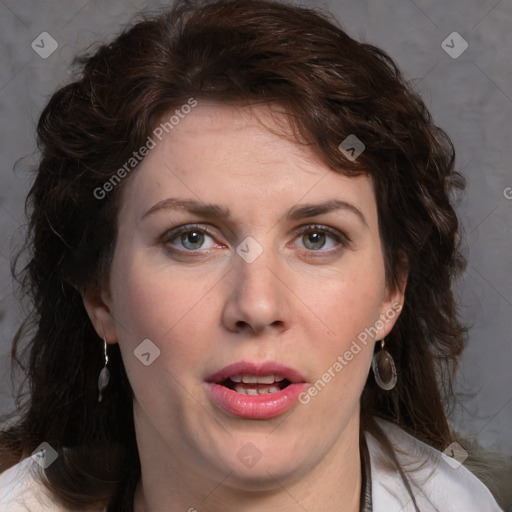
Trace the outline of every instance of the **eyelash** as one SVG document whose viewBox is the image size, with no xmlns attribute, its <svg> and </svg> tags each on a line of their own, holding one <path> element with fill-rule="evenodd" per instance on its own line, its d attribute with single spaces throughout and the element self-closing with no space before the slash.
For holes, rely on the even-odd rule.
<svg viewBox="0 0 512 512">
<path fill-rule="evenodd" d="M 350 239 L 343 233 L 324 226 L 315 224 L 300 227 L 295 230 L 296 237 L 309 233 L 323 233 L 332 237 L 339 246 L 335 248 L 327 250 L 321 250 L 301 249 L 310 253 L 317 253 L 322 256 L 335 254 L 345 247 L 350 243 Z M 168 231 L 159 239 L 161 243 L 174 252 L 183 254 L 192 255 L 206 252 L 200 249 L 196 251 L 186 249 L 178 249 L 170 244 L 182 234 L 194 231 L 198 231 L 206 234 L 215 239 L 214 231 L 203 225 L 190 224 L 178 227 Z"/>
</svg>

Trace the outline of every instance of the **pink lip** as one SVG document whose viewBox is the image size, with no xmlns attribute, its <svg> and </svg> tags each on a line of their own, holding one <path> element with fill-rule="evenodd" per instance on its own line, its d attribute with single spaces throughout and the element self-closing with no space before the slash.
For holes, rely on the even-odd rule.
<svg viewBox="0 0 512 512">
<path fill-rule="evenodd" d="M 251 419 L 269 419 L 281 415 L 295 404 L 300 394 L 307 386 L 304 377 L 297 371 L 278 363 L 271 362 L 258 365 L 242 361 L 228 366 L 212 374 L 206 378 L 209 394 L 214 403 L 225 411 L 239 417 Z M 249 374 L 259 376 L 273 374 L 282 376 L 292 383 L 278 392 L 262 395 L 244 395 L 219 384 L 231 376 L 241 375 L 239 374 Z"/>
</svg>

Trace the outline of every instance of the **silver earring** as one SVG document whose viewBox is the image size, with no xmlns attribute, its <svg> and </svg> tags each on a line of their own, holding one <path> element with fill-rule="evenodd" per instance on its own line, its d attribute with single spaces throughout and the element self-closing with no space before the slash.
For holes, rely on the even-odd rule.
<svg viewBox="0 0 512 512">
<path fill-rule="evenodd" d="M 103 392 L 107 386 L 109 382 L 110 378 L 110 372 L 107 367 L 108 361 L 107 345 L 106 336 L 104 332 L 104 366 L 100 372 L 98 380 L 98 387 L 99 393 L 98 402 L 101 402 L 103 397 Z"/>
<path fill-rule="evenodd" d="M 382 389 L 386 390 L 390 390 L 395 387 L 397 380 L 397 373 L 395 364 L 393 359 L 387 350 L 384 349 L 385 339 L 381 340 L 381 350 L 374 354 L 372 361 L 372 368 L 377 385 Z"/>
</svg>

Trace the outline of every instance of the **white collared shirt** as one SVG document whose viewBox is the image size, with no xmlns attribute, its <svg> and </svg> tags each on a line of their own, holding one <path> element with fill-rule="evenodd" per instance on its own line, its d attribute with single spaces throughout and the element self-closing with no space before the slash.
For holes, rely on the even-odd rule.
<svg viewBox="0 0 512 512">
<path fill-rule="evenodd" d="M 419 512 L 503 512 L 486 486 L 475 476 L 456 460 L 420 441 L 392 423 L 377 418 L 379 424 L 394 447 L 397 458 L 409 481 L 411 489 L 415 497 Z M 389 458 L 384 452 L 382 447 L 372 435 L 366 432 L 366 439 L 371 460 L 373 512 L 416 512 L 411 496 L 398 472 L 390 468 Z"/>
</svg>

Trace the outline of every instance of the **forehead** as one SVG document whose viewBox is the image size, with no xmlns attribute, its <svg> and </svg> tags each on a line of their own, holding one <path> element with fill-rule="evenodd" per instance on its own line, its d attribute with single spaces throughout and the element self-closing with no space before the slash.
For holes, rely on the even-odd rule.
<svg viewBox="0 0 512 512">
<path fill-rule="evenodd" d="M 348 177 L 330 168 L 306 145 L 296 141 L 287 116 L 276 107 L 264 106 L 250 108 L 200 103 L 158 140 L 131 177 L 124 193 L 123 208 L 140 211 L 167 197 L 191 198 L 209 203 L 220 203 L 232 206 L 231 210 L 249 218 L 262 215 L 265 211 L 283 209 L 299 202 L 308 203 L 338 198 L 357 203 L 367 208 L 374 206 L 375 201 L 371 181 L 368 175 Z"/>
</svg>

